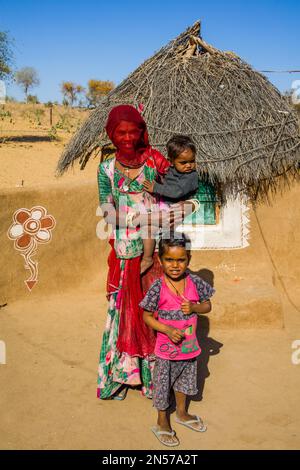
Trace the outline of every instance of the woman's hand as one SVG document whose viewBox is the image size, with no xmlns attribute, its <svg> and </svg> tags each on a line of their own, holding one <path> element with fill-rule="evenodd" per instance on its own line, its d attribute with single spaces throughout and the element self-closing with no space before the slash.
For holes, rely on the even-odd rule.
<svg viewBox="0 0 300 470">
<path fill-rule="evenodd" d="M 193 212 L 195 208 L 195 204 L 192 201 L 188 200 L 187 201 L 183 201 L 173 204 L 172 205 L 172 209 L 178 212 L 182 211 L 180 212 L 184 215 L 182 216 L 185 217 Z"/>
<path fill-rule="evenodd" d="M 181 332 L 181 330 L 177 328 L 170 326 L 168 326 L 166 333 L 170 340 L 175 344 L 180 342 L 185 336 L 185 334 Z"/>
<path fill-rule="evenodd" d="M 161 227 L 165 232 L 169 230 L 172 231 L 175 226 L 179 225 L 182 221 L 186 214 L 182 210 L 181 206 L 176 207 L 173 211 L 173 205 L 171 211 L 155 211 L 148 214 L 137 214 L 134 218 L 134 224 L 142 226 L 147 226 L 152 225 L 157 227 Z"/>
<path fill-rule="evenodd" d="M 152 225 L 162 227 L 162 229 L 166 231 L 168 230 L 172 231 L 176 225 L 181 223 L 185 216 L 192 212 L 194 204 L 186 202 L 177 203 L 172 205 L 170 212 L 164 211 L 156 211 L 149 214 L 141 214 L 137 211 L 133 219 L 134 226 L 147 226 Z M 126 227 L 126 212 L 119 212 L 112 203 L 106 203 L 101 205 L 102 212 L 105 220 L 108 224 L 111 224 L 114 230 L 117 226 L 122 227 Z"/>
</svg>

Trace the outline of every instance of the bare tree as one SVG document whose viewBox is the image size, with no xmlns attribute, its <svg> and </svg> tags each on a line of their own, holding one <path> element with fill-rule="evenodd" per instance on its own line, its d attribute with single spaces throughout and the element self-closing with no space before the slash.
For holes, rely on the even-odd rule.
<svg viewBox="0 0 300 470">
<path fill-rule="evenodd" d="M 19 85 L 23 88 L 25 95 L 26 100 L 27 102 L 29 88 L 32 88 L 40 83 L 37 72 L 33 67 L 25 67 L 17 71 L 15 75 L 15 79 L 18 85 Z"/>
</svg>

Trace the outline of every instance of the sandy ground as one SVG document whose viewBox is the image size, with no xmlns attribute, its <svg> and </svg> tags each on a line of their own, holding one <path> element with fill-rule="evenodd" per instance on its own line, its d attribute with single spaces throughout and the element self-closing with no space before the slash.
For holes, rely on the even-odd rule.
<svg viewBox="0 0 300 470">
<path fill-rule="evenodd" d="M 24 299 L 11 302 L 0 310 L 0 340 L 6 344 L 6 364 L 0 364 L 0 449 L 165 449 L 150 432 L 150 427 L 155 424 L 156 414 L 151 401 L 141 396 L 139 390 L 130 390 L 125 401 L 99 401 L 96 397 L 96 380 L 99 348 L 106 315 L 106 301 L 103 291 L 99 292 L 98 279 L 91 283 L 83 282 L 80 287 L 59 295 L 28 296 Z M 203 353 L 199 368 L 200 395 L 190 403 L 190 412 L 200 414 L 207 424 L 209 430 L 205 434 L 196 433 L 174 423 L 174 427 L 181 442 L 180 449 L 300 449 L 300 407 L 299 403 L 300 365 L 292 364 L 292 343 L 300 337 L 300 310 L 291 304 L 281 288 L 280 294 L 283 307 L 285 329 L 255 330 L 206 328 L 203 323 L 201 338 Z M 40 185 L 64 185 L 82 181 L 95 181 L 96 160 L 91 160 L 83 174 L 77 168 L 58 180 L 53 177 L 58 156 L 69 136 L 65 135 L 60 143 L 30 138 L 0 144 L 1 175 L 0 184 L 2 189 L 12 189 L 23 183 L 25 187 L 34 188 Z"/>
<path fill-rule="evenodd" d="M 58 158 L 73 132 L 88 115 L 89 111 L 76 109 L 72 110 L 59 105 L 53 109 L 53 125 L 59 125 L 56 130 L 58 139 L 51 141 L 50 137 L 49 114 L 49 109 L 41 105 L 10 104 L 0 107 L 0 161 L 1 165 L 0 188 L 14 188 L 22 186 L 27 189 L 45 185 L 63 185 L 69 182 L 88 181 L 89 178 L 95 180 L 95 168 L 98 162 L 92 158 L 84 172 L 75 167 L 66 173 L 63 178 L 55 177 L 55 172 Z M 37 119 L 35 114 L 40 108 L 44 113 L 40 119 L 40 125 L 37 124 Z M 1 119 L 1 115 L 10 114 Z"/>
<path fill-rule="evenodd" d="M 155 423 L 156 415 L 150 400 L 141 396 L 138 390 L 130 390 L 125 401 L 121 402 L 96 400 L 96 375 L 98 354 L 105 317 L 105 298 L 85 290 L 62 296 L 53 296 L 36 301 L 20 301 L 1 309 L 1 338 L 5 341 L 7 349 L 7 365 L 0 365 L 1 388 L 0 393 L 1 418 L 0 449 L 161 449 L 162 447 L 151 433 L 149 428 Z M 174 423 L 174 427 L 181 441 L 180 449 L 300 449 L 300 409 L 299 405 L 300 365 L 294 365 L 291 360 L 293 340 L 300 339 L 300 323 L 299 314 L 286 302 L 285 309 L 286 329 L 273 331 L 215 330 L 202 338 L 201 343 L 204 353 L 199 368 L 204 399 L 191 402 L 190 411 L 201 415 L 207 424 L 209 430 L 203 434 L 196 433 Z"/>
</svg>

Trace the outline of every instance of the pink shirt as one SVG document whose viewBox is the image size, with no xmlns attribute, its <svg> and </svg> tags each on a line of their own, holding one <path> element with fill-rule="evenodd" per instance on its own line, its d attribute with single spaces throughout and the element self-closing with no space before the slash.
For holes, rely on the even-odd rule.
<svg viewBox="0 0 300 470">
<path fill-rule="evenodd" d="M 181 304 L 185 299 L 195 303 L 199 302 L 199 296 L 195 284 L 187 274 L 185 290 L 183 296 L 179 296 L 169 289 L 163 275 L 161 279 L 162 283 L 161 285 L 160 298 L 158 302 L 158 322 L 175 327 L 184 331 L 185 335 L 181 342 L 176 344 L 172 342 L 166 334 L 158 332 L 155 349 L 155 355 L 163 359 L 174 360 L 185 360 L 194 358 L 200 354 L 201 350 L 196 337 L 197 319 L 197 314 L 194 313 L 185 315 L 181 310 Z"/>
</svg>

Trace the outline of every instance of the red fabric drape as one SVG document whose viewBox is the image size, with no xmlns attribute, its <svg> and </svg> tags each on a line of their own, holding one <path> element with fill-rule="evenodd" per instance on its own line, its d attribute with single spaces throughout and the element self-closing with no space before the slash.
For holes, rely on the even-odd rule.
<svg viewBox="0 0 300 470">
<path fill-rule="evenodd" d="M 132 356 L 146 357 L 154 352 L 155 340 L 155 333 L 143 322 L 143 311 L 139 306 L 140 301 L 154 280 L 160 277 L 162 272 L 158 260 L 157 254 L 155 254 L 153 267 L 142 277 L 143 283 L 141 282 L 140 269 L 141 256 L 134 258 L 125 260 L 125 267 L 122 286 L 117 295 L 117 302 L 120 313 L 119 333 L 117 343 L 117 348 L 120 353 L 124 352 Z M 114 249 L 112 250 L 108 258 L 109 270 L 107 284 L 107 292 L 108 296 L 115 292 L 120 283 L 120 279 L 121 271 L 120 266 L 121 260 L 117 258 Z M 113 249 L 113 241 L 112 239 L 110 242 Z"/>
<path fill-rule="evenodd" d="M 150 147 L 150 154 L 153 158 L 155 166 L 156 169 L 159 174 L 164 176 L 167 172 L 170 166 L 170 164 L 168 160 L 158 151 Z"/>
<path fill-rule="evenodd" d="M 120 290 L 121 271 L 120 266 L 121 260 L 117 258 L 114 249 L 113 240 L 110 240 L 112 250 L 108 258 L 109 268 L 107 283 L 107 292 L 108 298 L 113 292 L 118 292 L 117 299 L 117 307 L 120 311 L 119 336 L 118 334 L 117 349 L 121 352 L 125 352 L 132 356 L 137 356 L 144 357 L 153 353 L 155 344 L 155 335 L 153 331 L 144 324 L 143 317 L 143 310 L 138 306 L 143 297 L 143 291 L 146 292 L 150 286 L 161 274 L 161 270 L 156 255 L 154 255 L 154 264 L 143 277 L 143 288 L 140 273 L 140 265 L 141 257 L 132 258 L 125 261 L 125 269 L 123 274 L 122 285 Z M 158 173 L 164 175 L 169 167 L 169 163 L 161 153 L 156 150 L 151 148 L 149 144 L 148 135 L 146 124 L 142 116 L 133 106 L 127 105 L 121 105 L 113 108 L 109 114 L 106 126 L 107 134 L 114 144 L 114 133 L 118 125 L 122 121 L 127 121 L 136 124 L 142 131 L 140 141 L 135 149 L 123 155 L 117 147 L 116 158 L 122 164 L 132 168 L 139 167 L 146 162 L 151 154 L 154 164 Z"/>
</svg>

